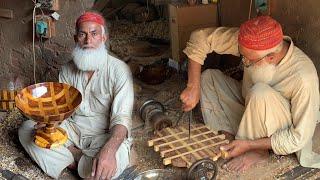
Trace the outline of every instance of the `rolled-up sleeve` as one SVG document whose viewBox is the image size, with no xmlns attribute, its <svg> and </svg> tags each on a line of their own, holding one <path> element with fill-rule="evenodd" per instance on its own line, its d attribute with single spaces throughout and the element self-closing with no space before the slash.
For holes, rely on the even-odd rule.
<svg viewBox="0 0 320 180">
<path fill-rule="evenodd" d="M 113 88 L 114 98 L 112 103 L 111 112 L 110 125 L 110 129 L 116 125 L 122 125 L 126 127 L 128 132 L 128 137 L 130 137 L 131 133 L 132 113 L 134 98 L 133 84 L 131 72 L 127 65 L 121 62 L 114 72 L 114 78 L 113 82 L 114 84 Z"/>
<path fill-rule="evenodd" d="M 271 142 L 272 148 L 275 154 L 282 155 L 290 154 L 296 152 L 300 150 L 311 140 L 316 126 L 317 116 L 319 109 L 319 105 L 318 78 L 307 78 L 304 81 L 298 80 L 297 89 L 293 93 L 293 97 L 291 101 L 291 107 L 292 119 L 293 123 L 290 128 L 280 130 L 275 133 L 271 136 Z M 315 75 L 312 77 L 316 77 Z"/>
<path fill-rule="evenodd" d="M 204 61 L 209 53 L 214 52 L 221 54 L 231 54 L 239 57 L 238 44 L 238 28 L 217 27 L 219 28 L 210 28 L 200 29 L 193 31 L 188 42 L 187 43 L 186 47 L 183 51 L 188 57 L 189 59 L 197 62 L 202 65 L 204 64 Z"/>
</svg>

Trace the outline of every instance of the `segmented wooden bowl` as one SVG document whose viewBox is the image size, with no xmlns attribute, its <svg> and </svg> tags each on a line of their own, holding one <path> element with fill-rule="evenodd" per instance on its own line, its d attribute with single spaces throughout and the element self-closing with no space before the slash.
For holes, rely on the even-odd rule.
<svg viewBox="0 0 320 180">
<path fill-rule="evenodd" d="M 82 96 L 80 92 L 75 88 L 67 84 L 55 82 L 45 82 L 28 86 L 20 91 L 15 98 L 16 105 L 22 112 L 26 116 L 38 122 L 48 123 L 53 122 L 60 122 L 72 115 L 75 110 L 80 104 L 82 100 Z"/>
<path fill-rule="evenodd" d="M 35 84 L 27 87 L 23 89 L 19 92 L 15 98 L 16 105 L 21 112 L 26 116 L 31 119 L 41 124 L 44 124 L 45 126 L 36 130 L 34 142 L 40 147 L 45 148 L 57 147 L 63 144 L 67 141 L 67 133 L 61 127 L 57 127 L 59 123 L 71 116 L 76 109 L 80 104 L 82 100 L 82 96 L 80 92 L 75 88 L 67 84 L 55 82 L 45 82 L 43 83 Z"/>
</svg>

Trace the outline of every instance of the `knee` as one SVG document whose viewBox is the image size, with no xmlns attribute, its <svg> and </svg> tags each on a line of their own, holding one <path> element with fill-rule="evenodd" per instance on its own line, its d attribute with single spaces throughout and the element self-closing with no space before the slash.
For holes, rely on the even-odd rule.
<svg viewBox="0 0 320 180">
<path fill-rule="evenodd" d="M 214 77 L 218 77 L 221 76 L 222 72 L 220 70 L 216 69 L 208 69 L 204 71 L 201 75 L 201 86 L 205 86 L 209 84 L 212 85 L 213 83 L 213 81 Z"/>
<path fill-rule="evenodd" d="M 253 99 L 253 98 L 257 100 L 259 100 L 267 98 L 268 96 L 269 95 L 274 92 L 273 88 L 271 88 L 268 84 L 262 83 L 256 83 L 250 90 L 246 98 L 247 100 L 249 99 Z"/>
<path fill-rule="evenodd" d="M 31 120 L 28 120 L 23 122 L 18 130 L 18 135 L 20 142 L 23 146 L 28 143 L 26 141 L 32 136 L 32 132 L 34 128 L 35 122 Z"/>
<path fill-rule="evenodd" d="M 32 131 L 34 129 L 34 125 L 36 124 L 35 122 L 31 120 L 26 120 L 28 121 L 24 121 L 19 128 L 18 131 L 19 137 L 21 133 Z"/>
</svg>

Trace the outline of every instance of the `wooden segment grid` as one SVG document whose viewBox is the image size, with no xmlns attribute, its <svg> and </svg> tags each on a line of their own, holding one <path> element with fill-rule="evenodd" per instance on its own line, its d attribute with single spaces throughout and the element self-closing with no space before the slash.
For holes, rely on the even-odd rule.
<svg viewBox="0 0 320 180">
<path fill-rule="evenodd" d="M 71 115 L 75 109 L 80 104 L 82 99 L 81 94 L 78 90 L 71 86 L 67 84 L 51 82 L 46 82 L 32 85 L 20 91 L 16 98 L 17 106 L 24 114 L 32 119 L 45 122 L 59 122 L 65 119 Z M 37 89 L 40 93 L 38 94 Z"/>
<path fill-rule="evenodd" d="M 215 161 L 222 155 L 219 149 L 220 146 L 229 143 L 229 141 L 225 139 L 225 135 L 221 134 L 220 135 L 216 132 L 211 130 L 206 126 L 202 124 L 196 124 L 196 125 L 191 126 L 190 140 L 188 130 L 184 127 L 170 128 L 166 128 L 156 133 L 156 137 L 148 141 L 148 147 L 153 146 L 155 151 L 160 153 L 160 155 L 163 159 L 163 164 L 166 165 L 172 164 L 173 166 L 182 167 L 190 167 L 195 161 L 206 158 L 210 158 Z"/>
<path fill-rule="evenodd" d="M 11 90 L 0 90 L 0 110 L 3 111 L 7 111 L 13 109 L 15 107 L 15 103 L 14 99 L 17 94 L 17 91 Z"/>
</svg>

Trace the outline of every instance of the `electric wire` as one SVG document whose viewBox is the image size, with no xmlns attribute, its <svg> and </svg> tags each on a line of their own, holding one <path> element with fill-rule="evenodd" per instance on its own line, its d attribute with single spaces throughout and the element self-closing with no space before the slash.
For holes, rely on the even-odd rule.
<svg viewBox="0 0 320 180">
<path fill-rule="evenodd" d="M 33 21 L 32 26 L 33 24 L 32 33 L 33 31 L 32 38 L 32 46 L 33 62 L 33 76 L 35 85 L 37 83 L 36 76 L 36 62 L 35 45 L 35 27 L 36 19 L 35 15 L 36 13 L 36 9 L 38 8 L 40 9 L 42 14 L 42 18 L 44 17 L 44 13 L 41 7 L 41 4 L 37 3 L 36 0 L 31 0 L 34 4 L 33 12 L 32 17 Z"/>
<path fill-rule="evenodd" d="M 35 85 L 37 83 L 36 78 L 36 64 L 35 49 L 35 17 L 36 3 L 37 2 L 33 1 L 35 4 L 34 3 L 33 14 L 33 28 L 32 43 L 33 59 L 33 75 Z"/>
<path fill-rule="evenodd" d="M 248 20 L 252 19 L 251 18 L 251 12 L 253 0 L 250 0 L 250 6 L 248 16 Z"/>
</svg>

